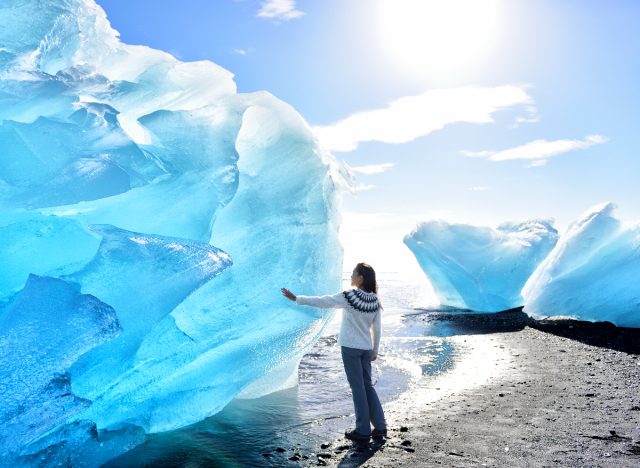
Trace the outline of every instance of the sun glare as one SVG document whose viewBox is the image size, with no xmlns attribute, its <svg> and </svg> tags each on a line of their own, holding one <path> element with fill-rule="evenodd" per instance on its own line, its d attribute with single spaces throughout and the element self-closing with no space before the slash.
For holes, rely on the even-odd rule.
<svg viewBox="0 0 640 468">
<path fill-rule="evenodd" d="M 464 71 L 479 66 L 488 55 L 495 44 L 500 21 L 500 0 L 379 0 L 378 13 L 379 32 L 383 48 L 397 64 L 408 72 L 421 76 L 441 76 Z"/>
</svg>

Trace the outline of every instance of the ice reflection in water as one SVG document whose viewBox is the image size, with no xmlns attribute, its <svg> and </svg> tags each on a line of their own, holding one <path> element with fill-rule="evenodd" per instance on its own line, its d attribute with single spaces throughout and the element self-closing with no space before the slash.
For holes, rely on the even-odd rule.
<svg viewBox="0 0 640 468">
<path fill-rule="evenodd" d="M 321 443 L 339 438 L 344 431 L 353 425 L 353 408 L 350 394 L 342 366 L 336 335 L 339 328 L 339 316 L 329 324 L 324 335 L 300 364 L 298 387 L 282 391 L 254 400 L 236 400 L 216 415 L 189 427 L 167 433 L 150 435 L 146 443 L 111 461 L 107 466 L 220 466 L 224 467 L 269 466 L 297 466 L 317 461 L 312 454 L 318 451 Z M 413 313 L 413 306 L 424 305 L 423 291 L 413 284 L 392 277 L 380 283 L 384 307 L 382 356 L 373 364 L 373 377 L 376 389 L 383 403 L 397 399 L 408 386 L 425 376 L 445 373 L 452 365 L 455 349 L 442 330 L 418 320 L 404 319 L 403 315 Z M 289 460 L 297 452 L 310 459 Z M 275 451 L 280 447 L 284 452 Z"/>
</svg>

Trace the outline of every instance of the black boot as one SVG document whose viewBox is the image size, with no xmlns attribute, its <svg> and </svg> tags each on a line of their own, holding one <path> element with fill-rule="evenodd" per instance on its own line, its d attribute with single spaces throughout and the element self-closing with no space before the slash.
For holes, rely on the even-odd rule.
<svg viewBox="0 0 640 468">
<path fill-rule="evenodd" d="M 346 438 L 353 441 L 367 441 L 370 439 L 370 435 L 364 435 L 360 433 L 355 430 L 351 430 L 353 431 L 345 432 L 345 438 Z"/>
</svg>

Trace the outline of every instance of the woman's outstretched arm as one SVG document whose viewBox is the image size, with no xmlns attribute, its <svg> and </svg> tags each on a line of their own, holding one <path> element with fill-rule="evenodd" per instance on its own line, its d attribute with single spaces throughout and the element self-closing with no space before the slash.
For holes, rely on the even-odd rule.
<svg viewBox="0 0 640 468">
<path fill-rule="evenodd" d="M 300 305 L 306 305 L 319 308 L 344 308 L 347 304 L 345 299 L 342 293 L 332 294 L 334 295 L 312 296 L 303 296 L 299 295 L 297 296 L 287 289 L 282 287 L 281 291 L 284 296 Z"/>
<path fill-rule="evenodd" d="M 296 295 L 295 295 L 289 290 L 285 288 L 281 288 L 281 291 L 284 296 L 288 299 L 295 302 L 296 300 Z"/>
</svg>

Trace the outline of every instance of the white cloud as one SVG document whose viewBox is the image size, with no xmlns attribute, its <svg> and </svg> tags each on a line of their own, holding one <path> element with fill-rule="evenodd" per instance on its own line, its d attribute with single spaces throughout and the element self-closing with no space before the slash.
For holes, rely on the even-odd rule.
<svg viewBox="0 0 640 468">
<path fill-rule="evenodd" d="M 371 165 L 352 167 L 351 168 L 354 172 L 366 175 L 370 175 L 382 173 L 391 168 L 396 164 L 392 163 L 383 163 L 381 164 Z"/>
<path fill-rule="evenodd" d="M 296 4 L 295 0 L 269 0 L 262 3 L 260 9 L 257 14 L 258 17 L 273 19 L 277 21 L 287 21 L 299 18 L 303 16 L 304 12 L 296 9 Z"/>
<path fill-rule="evenodd" d="M 536 123 L 540 121 L 540 117 L 537 109 L 534 105 L 530 105 L 525 107 L 526 115 L 524 116 L 520 116 L 516 117 L 515 122 L 512 126 L 512 128 L 518 128 L 521 124 L 532 123 Z"/>
<path fill-rule="evenodd" d="M 535 160 L 525 166 L 525 168 L 529 168 L 540 167 L 545 166 L 549 160 L 543 159 L 539 160 Z"/>
<path fill-rule="evenodd" d="M 520 126 L 517 124 L 526 123 L 536 123 L 540 121 L 539 115 L 532 115 L 534 116 L 522 117 L 517 117 L 515 121 L 516 121 L 516 125 L 513 126 L 515 127 Z"/>
<path fill-rule="evenodd" d="M 245 56 L 252 52 L 252 49 L 234 48 L 232 51 L 233 54 Z"/>
<path fill-rule="evenodd" d="M 355 186 L 354 190 L 357 192 L 366 191 L 364 190 L 369 190 L 375 187 L 374 185 L 368 184 L 359 184 Z"/>
<path fill-rule="evenodd" d="M 553 157 L 575 150 L 587 149 L 597 144 L 601 144 L 609 141 L 606 137 L 599 135 L 591 135 L 582 140 L 571 140 L 565 139 L 552 141 L 542 140 L 536 140 L 516 147 L 498 151 L 480 151 L 476 152 L 466 151 L 461 151 L 461 154 L 471 157 L 483 157 L 493 161 L 520 160 L 535 160 L 526 167 L 539 167 L 545 164 L 547 159 Z"/>
<path fill-rule="evenodd" d="M 481 191 L 485 191 L 489 189 L 489 187 L 485 186 L 473 186 L 466 189 L 469 191 L 475 191 L 473 192 Z"/>
<path fill-rule="evenodd" d="M 403 97 L 391 102 L 387 107 L 368 111 L 359 112 L 333 124 L 314 128 L 322 146 L 329 150 L 346 152 L 355 150 L 361 142 L 376 141 L 387 143 L 405 143 L 429 134 L 450 124 L 461 122 L 481 124 L 493 122 L 492 113 L 524 104 L 527 113 L 533 112 L 532 100 L 523 87 L 512 85 L 494 87 L 467 87 L 432 90 L 419 95 Z"/>
</svg>

